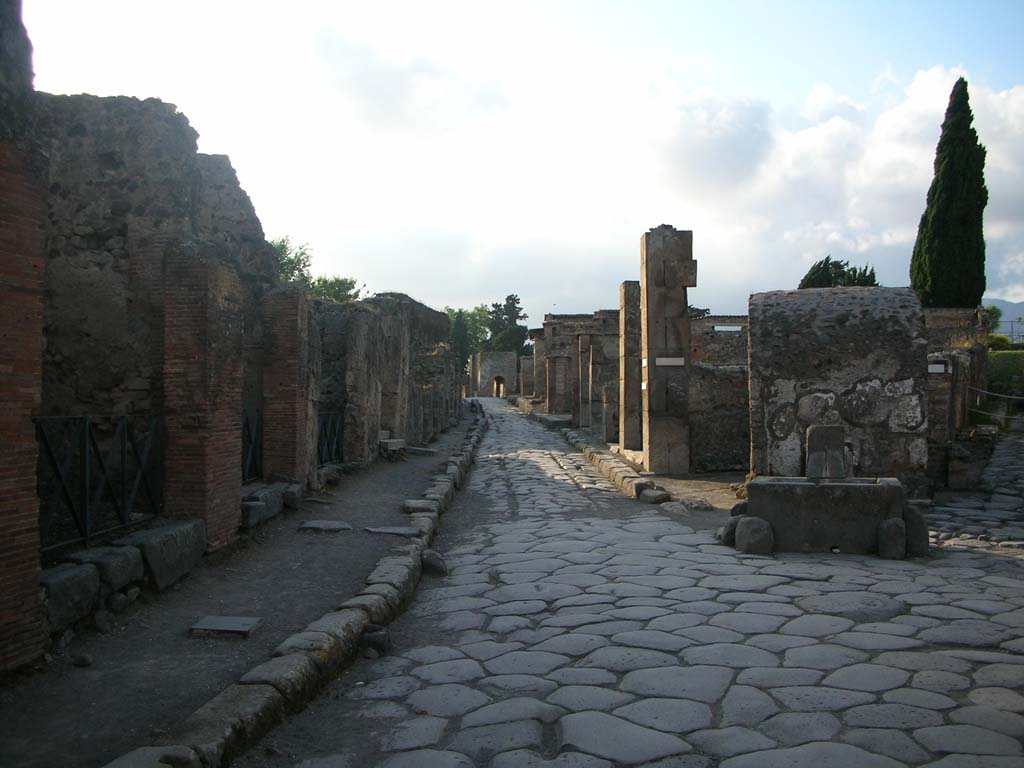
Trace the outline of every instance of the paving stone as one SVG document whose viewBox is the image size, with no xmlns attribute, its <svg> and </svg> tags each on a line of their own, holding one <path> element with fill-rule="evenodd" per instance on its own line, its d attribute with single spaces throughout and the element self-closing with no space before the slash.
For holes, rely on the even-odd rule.
<svg viewBox="0 0 1024 768">
<path fill-rule="evenodd" d="M 864 704 L 874 700 L 874 696 L 870 693 L 822 686 L 784 686 L 771 689 L 770 693 L 775 698 L 785 707 L 797 711 L 815 712 L 820 711 L 837 711 Z"/>
<path fill-rule="evenodd" d="M 500 616 L 491 620 L 487 627 L 489 631 L 501 634 L 507 634 L 511 632 L 531 626 L 530 620 L 524 617 L 516 616 Z"/>
<path fill-rule="evenodd" d="M 970 691 L 967 696 L 971 702 L 978 705 L 986 706 L 1005 711 L 1016 712 L 1024 712 L 1024 697 L 1016 691 L 1000 687 L 982 687 Z"/>
<path fill-rule="evenodd" d="M 440 717 L 451 717 L 460 716 L 479 708 L 491 702 L 491 698 L 480 691 L 458 684 L 443 684 L 429 687 L 415 692 L 408 696 L 406 702 L 416 711 Z"/>
<path fill-rule="evenodd" d="M 546 640 L 532 647 L 532 651 L 544 651 L 571 656 L 582 656 L 595 650 L 611 644 L 611 641 L 604 637 L 598 635 L 569 632 Z"/>
<path fill-rule="evenodd" d="M 599 685 L 615 683 L 618 679 L 614 674 L 606 670 L 587 668 L 564 667 L 546 675 L 549 679 L 562 684 Z"/>
<path fill-rule="evenodd" d="M 895 667 L 912 671 L 932 670 L 939 671 L 947 671 L 956 673 L 969 672 L 972 668 L 970 664 L 962 660 L 930 652 L 885 652 L 876 657 L 873 661 L 878 664 Z"/>
<path fill-rule="evenodd" d="M 963 690 L 970 687 L 970 680 L 964 676 L 949 672 L 926 670 L 915 674 L 910 685 L 915 687 L 940 693 Z"/>
<path fill-rule="evenodd" d="M 1024 689 L 1024 664 L 1011 664 L 997 663 L 984 666 L 977 670 L 973 675 L 975 683 L 982 686 L 991 686 Z"/>
<path fill-rule="evenodd" d="M 675 666 L 634 671 L 626 674 L 619 686 L 622 690 L 643 696 L 691 699 L 708 703 L 717 702 L 724 694 L 733 676 L 733 670 L 716 666 L 697 666 L 683 667 Z"/>
<path fill-rule="evenodd" d="M 454 660 L 439 662 L 418 667 L 412 671 L 413 675 L 429 683 L 433 684 L 463 682 L 469 681 L 482 677 L 486 674 L 478 662 L 471 659 L 458 659 Z"/>
<path fill-rule="evenodd" d="M 348 698 L 355 700 L 378 699 L 395 699 L 404 698 L 421 687 L 422 683 L 415 678 L 408 676 L 390 676 L 353 688 L 346 694 Z"/>
<path fill-rule="evenodd" d="M 534 720 L 545 723 L 552 723 L 565 714 L 565 710 L 560 707 L 539 701 L 531 697 L 516 697 L 485 706 L 463 717 L 462 728 L 526 720 Z"/>
<path fill-rule="evenodd" d="M 782 576 L 760 575 L 728 575 L 726 576 L 711 576 L 700 581 L 699 586 L 709 589 L 715 589 L 735 591 L 749 591 L 753 592 L 762 591 L 770 587 L 785 583 L 789 580 Z"/>
<path fill-rule="evenodd" d="M 799 746 L 781 749 L 771 749 L 731 758 L 722 762 L 719 768 L 904 768 L 903 764 L 885 756 L 876 755 L 851 745 L 828 742 L 813 742 Z"/>
<path fill-rule="evenodd" d="M 781 746 L 794 746 L 808 742 L 829 740 L 842 728 L 839 720 L 830 714 L 822 712 L 814 713 L 785 713 L 776 715 L 760 724 L 758 730 Z"/>
<path fill-rule="evenodd" d="M 521 643 L 512 642 L 502 643 L 487 639 L 473 643 L 471 643 L 461 646 L 461 650 L 470 656 L 478 660 L 487 660 L 511 651 L 518 650 L 523 647 Z"/>
<path fill-rule="evenodd" d="M 994 731 L 972 725 L 942 725 L 935 727 L 919 728 L 913 732 L 913 737 L 926 748 L 934 752 L 945 753 L 966 753 L 974 755 L 1019 755 L 1022 751 L 1022 746 L 1019 740 Z"/>
<path fill-rule="evenodd" d="M 786 617 L 744 612 L 721 613 L 709 619 L 708 624 L 721 627 L 745 634 L 766 633 L 774 632 L 786 622 Z"/>
<path fill-rule="evenodd" d="M 934 762 L 929 762 L 920 768 L 979 768 L 978 755 L 952 754 L 944 757 Z M 1016 756 L 1011 757 L 1003 756 L 986 756 L 982 768 L 1020 768 L 1020 758 Z"/>
<path fill-rule="evenodd" d="M 746 726 L 752 726 L 757 724 L 777 713 L 779 709 L 771 697 L 754 687 L 742 685 L 733 685 L 729 689 L 721 703 L 721 726 L 741 725 Z"/>
<path fill-rule="evenodd" d="M 746 644 L 766 650 L 774 653 L 780 653 L 791 648 L 802 647 L 815 644 L 815 639 L 793 635 L 765 634 L 761 634 L 752 636 L 746 639 Z"/>
<path fill-rule="evenodd" d="M 607 711 L 624 704 L 634 698 L 632 695 L 601 687 L 581 685 L 567 685 L 561 687 L 548 697 L 549 703 L 574 711 L 594 710 L 599 711 Z"/>
<path fill-rule="evenodd" d="M 484 666 L 492 673 L 497 675 L 516 674 L 533 675 L 538 674 L 542 675 L 570 662 L 569 657 L 559 654 L 543 651 L 514 651 L 491 659 L 484 662 Z"/>
<path fill-rule="evenodd" d="M 405 721 L 397 725 L 394 731 L 387 735 L 382 742 L 382 749 L 389 751 L 399 751 L 422 748 L 435 745 L 441 737 L 447 724 L 447 719 L 429 716 L 419 716 Z"/>
<path fill-rule="evenodd" d="M 755 667 L 769 667 L 778 665 L 780 660 L 774 655 L 761 649 L 743 645 L 724 643 L 716 643 L 711 645 L 691 647 L 682 651 L 681 656 L 687 663 L 697 665 L 701 664 L 742 668 Z"/>
<path fill-rule="evenodd" d="M 819 670 L 792 668 L 749 668 L 740 672 L 736 680 L 737 684 L 750 685 L 761 688 L 790 687 L 814 685 L 820 681 L 825 673 Z"/>
<path fill-rule="evenodd" d="M 479 685 L 506 693 L 536 693 L 544 696 L 557 688 L 557 683 L 535 675 L 523 674 L 507 674 L 505 675 L 497 675 L 484 678 L 478 682 Z"/>
<path fill-rule="evenodd" d="M 820 643 L 818 644 L 795 648 L 786 651 L 784 657 L 784 665 L 788 666 L 829 670 L 835 669 L 864 661 L 868 658 L 867 654 L 859 650 L 831 644 Z"/>
<path fill-rule="evenodd" d="M 904 604 L 880 594 L 850 591 L 836 591 L 825 595 L 813 596 L 797 599 L 796 604 L 805 611 L 842 617 L 855 622 L 885 621 L 905 612 Z"/>
<path fill-rule="evenodd" d="M 885 692 L 882 699 L 888 703 L 899 703 L 928 709 L 941 710 L 949 709 L 957 706 L 957 702 L 953 699 L 942 694 L 930 691 L 911 688 L 900 688 Z"/>
<path fill-rule="evenodd" d="M 427 750 L 414 750 L 389 757 L 380 764 L 380 768 L 475 768 L 473 761 L 466 755 L 451 751 Z"/>
<path fill-rule="evenodd" d="M 530 750 L 515 750 L 496 755 L 491 764 L 491 768 L 613 768 L 612 763 L 597 757 L 577 752 L 565 752 L 550 760 L 545 760 L 542 755 Z"/>
<path fill-rule="evenodd" d="M 594 667 L 617 672 L 624 672 L 653 667 L 664 667 L 677 662 L 676 657 L 659 651 L 646 649 L 615 646 L 611 646 L 597 649 L 584 658 L 577 662 L 580 667 Z"/>
<path fill-rule="evenodd" d="M 933 645 L 955 645 L 973 647 L 994 647 L 1011 636 L 1006 628 L 984 621 L 962 620 L 924 630 L 918 635 L 919 639 Z"/>
<path fill-rule="evenodd" d="M 928 759 L 928 753 L 924 750 L 907 735 L 897 730 L 872 728 L 862 728 L 847 730 L 841 737 L 843 741 L 868 750 L 874 753 L 884 755 L 903 762 L 916 764 Z"/>
<path fill-rule="evenodd" d="M 465 654 L 460 650 L 446 646 L 423 646 L 404 651 L 401 655 L 420 664 L 427 664 L 464 658 Z"/>
<path fill-rule="evenodd" d="M 532 720 L 502 723 L 464 728 L 453 737 L 448 746 L 451 750 L 465 754 L 473 759 L 479 765 L 498 753 L 524 748 L 540 746 L 542 737 L 542 727 L 540 723 Z"/>
<path fill-rule="evenodd" d="M 844 632 L 830 638 L 830 642 L 854 648 L 871 651 L 900 650 L 918 647 L 925 645 L 922 641 L 907 637 L 903 637 L 891 634 L 859 632 Z"/>
<path fill-rule="evenodd" d="M 577 587 L 566 584 L 537 582 L 502 586 L 484 594 L 485 598 L 500 602 L 527 601 L 537 600 L 552 601 L 581 594 L 582 590 Z"/>
<path fill-rule="evenodd" d="M 940 725 L 943 721 L 942 715 L 934 711 L 903 704 L 883 703 L 885 704 L 871 704 L 850 709 L 844 715 L 844 720 L 849 727 L 890 728 L 904 730 Z"/>
<path fill-rule="evenodd" d="M 688 734 L 687 738 L 701 751 L 720 757 L 727 757 L 743 753 L 769 749 L 776 746 L 775 742 L 766 736 L 756 731 L 740 727 L 735 726 L 718 729 L 702 730 Z"/>
<path fill-rule="evenodd" d="M 909 677 L 909 672 L 895 668 L 872 664 L 855 664 L 837 670 L 824 679 L 823 685 L 854 690 L 877 692 L 889 690 L 903 685 Z"/>
<path fill-rule="evenodd" d="M 677 737 L 637 725 L 624 719 L 598 712 L 580 712 L 563 717 L 559 722 L 559 743 L 561 749 L 572 748 L 617 762 L 632 764 L 691 751 L 690 745 Z"/>
<path fill-rule="evenodd" d="M 688 700 L 661 698 L 645 698 L 615 709 L 613 713 L 640 725 L 672 733 L 684 733 L 709 727 L 712 721 L 712 710 L 705 704 Z"/>
<path fill-rule="evenodd" d="M 693 644 L 691 640 L 666 632 L 647 629 L 621 633 L 612 636 L 611 640 L 620 645 L 636 647 L 662 651 L 676 652 Z"/>
</svg>

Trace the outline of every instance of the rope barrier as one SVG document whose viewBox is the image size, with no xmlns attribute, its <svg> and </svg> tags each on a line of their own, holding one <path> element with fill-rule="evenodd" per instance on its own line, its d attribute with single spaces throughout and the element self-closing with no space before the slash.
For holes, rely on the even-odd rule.
<svg viewBox="0 0 1024 768">
<path fill-rule="evenodd" d="M 1013 400 L 1024 400 L 1024 397 L 1008 395 L 993 392 L 973 387 L 968 387 L 970 390 L 984 394 L 1003 398 Z"/>
<path fill-rule="evenodd" d="M 999 419 L 1024 419 L 1024 416 L 1009 416 L 1004 414 L 1000 414 L 983 411 L 977 409 L 969 408 L 967 410 L 973 413 L 981 414 Z"/>
</svg>

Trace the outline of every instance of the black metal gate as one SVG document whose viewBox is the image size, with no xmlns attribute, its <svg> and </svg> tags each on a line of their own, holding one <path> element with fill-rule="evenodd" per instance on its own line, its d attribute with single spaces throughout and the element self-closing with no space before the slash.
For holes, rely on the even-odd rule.
<svg viewBox="0 0 1024 768">
<path fill-rule="evenodd" d="M 243 410 L 241 426 L 242 434 L 242 477 L 244 482 L 260 479 L 262 475 L 262 427 L 261 412 L 257 410 Z"/>
<path fill-rule="evenodd" d="M 330 463 L 336 463 L 342 461 L 342 452 L 343 420 L 341 414 L 335 413 L 318 413 L 318 466 L 323 466 Z"/>
<path fill-rule="evenodd" d="M 40 445 L 37 479 L 40 502 L 40 533 L 43 552 L 78 543 L 88 546 L 97 538 L 159 515 L 162 508 L 162 476 L 161 419 L 157 417 L 43 417 L 35 419 L 37 438 Z"/>
</svg>

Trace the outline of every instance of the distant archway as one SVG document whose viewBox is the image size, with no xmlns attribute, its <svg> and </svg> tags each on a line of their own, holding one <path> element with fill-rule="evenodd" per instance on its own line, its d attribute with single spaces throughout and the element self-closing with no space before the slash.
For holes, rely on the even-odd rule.
<svg viewBox="0 0 1024 768">
<path fill-rule="evenodd" d="M 496 398 L 501 398 L 505 397 L 505 379 L 501 376 L 495 376 L 492 382 L 492 396 Z"/>
</svg>

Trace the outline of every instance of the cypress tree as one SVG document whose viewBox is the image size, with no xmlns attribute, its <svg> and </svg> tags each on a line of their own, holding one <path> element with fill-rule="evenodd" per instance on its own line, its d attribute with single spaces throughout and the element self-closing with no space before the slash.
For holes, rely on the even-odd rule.
<svg viewBox="0 0 1024 768">
<path fill-rule="evenodd" d="M 960 77 L 953 87 L 938 143 L 934 165 L 934 177 L 927 195 L 926 208 L 921 218 L 910 267 L 911 284 L 926 307 L 978 307 L 985 288 L 985 243 L 983 231 L 983 212 L 988 200 L 988 192 L 984 182 L 985 148 L 979 143 L 969 103 L 967 81 Z"/>
</svg>

